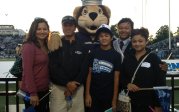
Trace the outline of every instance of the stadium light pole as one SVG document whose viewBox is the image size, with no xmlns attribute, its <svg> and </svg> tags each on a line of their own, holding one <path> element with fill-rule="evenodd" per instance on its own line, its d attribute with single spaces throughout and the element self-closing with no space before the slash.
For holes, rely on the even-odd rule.
<svg viewBox="0 0 179 112">
<path fill-rule="evenodd" d="M 144 17 L 143 12 L 144 14 L 143 9 L 143 0 L 142 1 L 142 28 L 143 26 L 143 18 L 144 20 L 143 15 Z"/>
<path fill-rule="evenodd" d="M 171 40 L 170 27 L 170 0 L 169 1 L 169 32 L 168 30 L 169 34 L 169 50 L 171 50 Z"/>
</svg>

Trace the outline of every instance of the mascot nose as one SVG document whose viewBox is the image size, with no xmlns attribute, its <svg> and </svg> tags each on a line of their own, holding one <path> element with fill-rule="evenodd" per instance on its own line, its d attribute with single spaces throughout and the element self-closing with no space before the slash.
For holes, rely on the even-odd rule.
<svg viewBox="0 0 179 112">
<path fill-rule="evenodd" d="M 97 13 L 95 12 L 93 12 L 89 14 L 90 18 L 94 21 L 96 19 L 97 15 Z"/>
</svg>

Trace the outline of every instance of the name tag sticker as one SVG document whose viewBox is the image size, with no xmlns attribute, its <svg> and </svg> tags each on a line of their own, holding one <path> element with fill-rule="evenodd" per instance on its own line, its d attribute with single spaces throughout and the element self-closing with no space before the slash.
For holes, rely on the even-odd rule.
<svg viewBox="0 0 179 112">
<path fill-rule="evenodd" d="M 151 66 L 151 64 L 147 62 L 143 62 L 141 65 L 141 67 L 143 67 L 150 68 Z"/>
</svg>

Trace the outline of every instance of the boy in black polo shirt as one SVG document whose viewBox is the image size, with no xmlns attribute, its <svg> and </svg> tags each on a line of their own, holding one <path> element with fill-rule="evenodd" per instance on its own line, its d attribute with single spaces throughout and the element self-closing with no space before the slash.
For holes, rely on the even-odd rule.
<svg viewBox="0 0 179 112">
<path fill-rule="evenodd" d="M 107 25 L 104 24 L 100 26 L 96 33 L 96 37 L 98 38 L 100 43 L 100 47 L 98 47 L 91 52 L 90 55 L 90 59 L 89 72 L 87 77 L 86 86 L 86 91 L 85 102 L 87 107 L 91 107 L 91 111 L 89 112 L 103 112 L 107 109 L 113 107 L 111 108 L 115 111 L 116 110 L 116 106 L 118 91 L 119 76 L 120 72 L 121 60 L 120 62 L 121 57 L 119 53 L 113 49 L 111 44 L 113 35 L 111 31 Z"/>
</svg>

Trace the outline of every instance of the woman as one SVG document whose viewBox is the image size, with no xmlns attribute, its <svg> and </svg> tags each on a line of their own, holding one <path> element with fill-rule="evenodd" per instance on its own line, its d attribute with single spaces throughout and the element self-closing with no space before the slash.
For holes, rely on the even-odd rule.
<svg viewBox="0 0 179 112">
<path fill-rule="evenodd" d="M 49 85 L 48 63 L 49 62 L 48 57 L 47 39 L 49 34 L 49 27 L 48 23 L 45 19 L 41 18 L 36 18 L 32 23 L 28 34 L 27 39 L 23 45 L 22 54 L 23 73 L 21 89 L 22 90 L 27 93 L 30 97 L 30 101 L 28 101 L 24 100 L 25 104 L 25 108 L 27 109 L 32 106 L 35 108 L 36 112 L 48 112 L 48 105 L 49 101 L 48 97 L 46 97 L 42 99 L 41 98 L 48 93 L 49 89 L 48 87 Z"/>
<path fill-rule="evenodd" d="M 125 86 L 126 86 L 129 91 L 129 95 L 131 99 L 132 108 L 132 112 L 152 112 L 150 111 L 160 112 L 161 110 L 157 97 L 154 91 L 140 90 L 142 88 L 152 88 L 155 86 L 164 86 L 165 84 L 165 72 L 161 72 L 159 65 L 160 63 L 161 65 L 161 60 L 158 58 L 156 54 L 152 53 L 149 52 L 151 52 L 150 50 L 146 48 L 146 46 L 148 42 L 149 33 L 147 29 L 143 28 L 139 29 L 134 29 L 132 32 L 131 36 L 132 48 L 133 48 L 130 53 L 130 54 L 125 57 L 124 60 L 122 67 L 122 77 L 121 81 L 123 81 Z M 138 70 L 134 79 L 133 83 L 131 83 L 131 79 L 138 65 L 141 61 L 147 54 L 149 54 L 147 58 L 143 61 Z"/>
<path fill-rule="evenodd" d="M 86 86 L 86 93 L 85 100 L 86 106 L 91 108 L 90 112 L 103 112 L 108 109 L 110 109 L 114 111 L 115 112 L 116 111 L 116 107 L 118 91 L 119 76 L 120 72 L 121 61 L 121 57 L 119 53 L 113 49 L 111 44 L 113 39 L 112 36 L 113 36 L 111 31 L 107 25 L 103 24 L 97 31 L 96 33 L 96 37 L 98 38 L 100 43 L 100 47 L 96 48 L 90 55 L 90 61 L 89 72 L 87 77 Z"/>
</svg>

